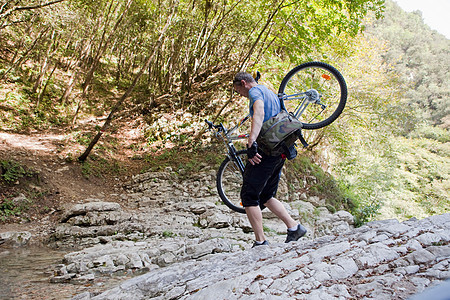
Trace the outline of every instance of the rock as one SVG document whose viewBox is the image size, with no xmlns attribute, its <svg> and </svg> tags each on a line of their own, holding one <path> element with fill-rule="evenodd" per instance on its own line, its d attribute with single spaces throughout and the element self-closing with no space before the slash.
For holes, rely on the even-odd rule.
<svg viewBox="0 0 450 300">
<path fill-rule="evenodd" d="M 316 207 L 324 207 L 326 203 L 325 199 L 321 199 L 321 198 L 317 196 L 313 196 L 309 198 L 308 201 L 314 205 Z"/>
<path fill-rule="evenodd" d="M 207 210 L 214 209 L 215 205 L 213 203 L 205 202 L 196 202 L 191 205 L 190 206 L 190 211 L 195 214 L 199 215 L 205 213 Z"/>
<path fill-rule="evenodd" d="M 10 232 L 6 232 L 0 233 L 0 245 L 6 246 L 19 247 L 26 245 L 30 240 L 32 236 L 31 232 L 25 231 L 19 232 L 11 231 Z"/>
<path fill-rule="evenodd" d="M 195 239 L 166 239 L 163 244 L 161 240 L 151 240 L 139 242 L 124 241 L 122 242 L 115 241 L 104 245 L 98 245 L 78 251 L 67 254 L 64 258 L 64 264 L 58 265 L 55 271 L 56 276 L 51 280 L 54 282 L 61 282 L 82 283 L 88 280 L 93 280 L 92 274 L 111 274 L 119 271 L 148 269 L 149 270 L 161 267 L 166 267 L 177 262 L 192 259 L 197 259 L 212 254 L 232 251 L 231 241 L 224 239 L 216 238 L 207 240 Z"/>
<path fill-rule="evenodd" d="M 339 211 L 335 213 L 334 213 L 332 217 L 332 220 L 335 221 L 343 221 L 351 225 L 355 224 L 354 223 L 354 217 L 349 212 L 345 211 Z"/>
<path fill-rule="evenodd" d="M 25 195 L 21 193 L 22 194 L 20 194 L 12 199 L 12 203 L 17 207 L 25 207 L 31 203 L 31 201 L 27 199 Z"/>
<path fill-rule="evenodd" d="M 232 217 L 229 215 L 218 212 L 215 212 L 210 215 L 206 217 L 208 227 L 215 228 L 225 228 L 230 226 L 232 222 Z"/>
<path fill-rule="evenodd" d="M 191 244 L 186 247 L 186 254 L 190 257 L 194 259 L 213 253 L 231 252 L 231 245 L 229 241 L 224 239 L 213 239 L 209 240 L 196 244 Z"/>
<path fill-rule="evenodd" d="M 75 273 L 74 277 L 57 279 L 82 282 L 89 273 L 96 276 L 130 270 L 149 270 L 160 267 L 166 267 L 185 260 L 206 258 L 210 255 L 223 252 L 238 252 L 250 247 L 253 239 L 252 229 L 246 215 L 234 212 L 224 205 L 217 205 L 219 200 L 214 187 L 209 185 L 215 180 L 215 170 L 209 170 L 188 178 L 179 179 L 174 171 L 166 170 L 166 172 L 151 172 L 135 175 L 125 186 L 127 194 L 121 196 L 123 203 L 132 204 L 136 208 L 129 212 L 124 211 L 118 203 L 101 201 L 97 199 L 87 199 L 88 203 L 78 204 L 66 210 L 51 239 L 51 246 L 71 246 L 82 251 L 75 251 L 66 256 L 64 266 L 56 268 L 55 273 L 59 276 Z M 343 232 L 352 227 L 346 222 L 351 218 L 343 212 L 338 212 L 330 223 L 331 215 L 327 209 L 315 208 L 311 203 L 298 201 L 291 203 L 283 203 L 293 218 L 299 219 L 299 210 L 303 219 L 308 220 L 307 214 L 314 211 L 321 212 L 323 226 L 328 228 L 326 234 Z M 285 225 L 268 210 L 264 210 L 266 235 L 274 242 L 284 242 L 286 230 Z M 306 225 L 309 231 L 308 238 L 323 235 L 325 231 L 313 232 L 314 222 Z"/>
<path fill-rule="evenodd" d="M 85 215 L 90 212 L 97 212 L 116 211 L 120 210 L 121 206 L 117 203 L 109 202 L 91 202 L 89 203 L 79 204 L 75 205 L 64 214 L 61 220 L 62 223 L 67 222 L 70 218 L 81 215 Z"/>
<path fill-rule="evenodd" d="M 370 299 L 404 299 L 444 280 L 449 277 L 450 256 L 449 249 L 450 240 L 446 234 L 450 229 L 450 213 L 425 219 L 399 223 L 388 221 L 373 222 L 365 226 L 351 230 L 339 235 L 332 235 L 312 240 L 305 239 L 287 244 L 282 243 L 240 251 L 233 253 L 226 252 L 204 256 L 202 260 L 182 260 L 131 279 L 99 295 L 81 294 L 82 299 L 167 299 L 171 298 L 184 299 L 296 299 Z M 210 249 L 228 249 L 228 245 L 219 241 L 199 241 L 185 245 L 185 253 L 194 258 L 193 253 L 201 254 L 216 251 Z M 432 244 L 415 249 L 410 248 L 405 252 L 404 244 L 412 238 L 418 238 Z"/>
</svg>

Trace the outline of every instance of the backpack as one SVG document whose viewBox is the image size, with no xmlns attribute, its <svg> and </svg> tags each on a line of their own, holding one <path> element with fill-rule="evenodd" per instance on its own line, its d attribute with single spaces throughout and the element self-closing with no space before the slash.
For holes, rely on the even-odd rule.
<svg viewBox="0 0 450 300">
<path fill-rule="evenodd" d="M 278 114 L 263 123 L 261 130 L 256 141 L 260 149 L 265 153 L 271 156 L 286 155 L 289 160 L 296 157 L 296 151 L 294 145 L 298 138 L 306 148 L 307 144 L 301 133 L 302 123 L 290 113 L 283 109 Z"/>
</svg>

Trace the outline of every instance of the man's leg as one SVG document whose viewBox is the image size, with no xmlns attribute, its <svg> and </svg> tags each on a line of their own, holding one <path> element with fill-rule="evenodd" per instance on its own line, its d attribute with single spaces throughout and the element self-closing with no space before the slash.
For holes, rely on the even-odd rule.
<svg viewBox="0 0 450 300">
<path fill-rule="evenodd" d="M 272 212 L 284 222 L 287 227 L 287 234 L 286 243 L 296 241 L 305 235 L 307 231 L 307 229 L 297 222 L 290 216 L 282 203 L 275 198 L 271 197 L 264 205 L 269 208 Z"/>
<path fill-rule="evenodd" d="M 288 213 L 286 209 L 282 203 L 278 200 L 273 197 L 267 201 L 264 205 L 279 218 L 284 222 L 287 227 L 287 228 L 291 228 L 297 226 L 298 224 Z"/>
<path fill-rule="evenodd" d="M 250 223 L 254 232 L 256 241 L 261 242 L 265 241 L 265 237 L 263 229 L 262 218 L 262 214 L 261 210 L 259 206 L 248 206 L 250 207 L 245 207 L 245 210 L 248 217 Z"/>
</svg>

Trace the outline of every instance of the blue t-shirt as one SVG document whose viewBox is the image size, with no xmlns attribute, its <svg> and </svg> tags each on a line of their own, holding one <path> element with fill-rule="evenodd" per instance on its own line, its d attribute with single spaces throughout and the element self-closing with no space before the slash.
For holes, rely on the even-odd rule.
<svg viewBox="0 0 450 300">
<path fill-rule="evenodd" d="M 267 121 L 267 120 L 276 115 L 280 112 L 281 108 L 280 106 L 280 102 L 277 96 L 265 86 L 261 85 L 257 85 L 249 90 L 250 108 L 250 114 L 252 117 L 254 112 L 253 107 L 255 100 L 262 100 L 264 104 L 264 113 L 265 113 L 263 122 Z"/>
</svg>

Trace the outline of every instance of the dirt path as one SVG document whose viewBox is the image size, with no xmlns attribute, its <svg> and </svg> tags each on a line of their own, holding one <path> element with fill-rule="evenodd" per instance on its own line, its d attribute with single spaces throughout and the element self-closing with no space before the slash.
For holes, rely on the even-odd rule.
<svg viewBox="0 0 450 300">
<path fill-rule="evenodd" d="M 0 132 L 0 160 L 16 161 L 37 173 L 36 179 L 21 180 L 9 186 L 0 186 L 0 198 L 13 197 L 22 194 L 34 198 L 33 203 L 25 215 L 10 220 L 6 223 L 0 223 L 0 232 L 22 230 L 30 231 L 36 240 L 40 241 L 40 237 L 44 237 L 57 221 L 64 207 L 83 202 L 90 198 L 97 198 L 112 201 L 118 201 L 118 197 L 115 193 L 120 182 L 119 178 L 111 177 L 105 177 L 101 178 L 92 176 L 83 176 L 82 169 L 79 163 L 67 161 L 67 149 L 64 149 L 66 136 L 64 133 L 51 133 L 17 134 Z M 74 152 L 81 149 L 70 149 Z"/>
</svg>

